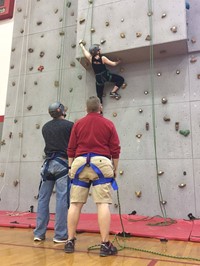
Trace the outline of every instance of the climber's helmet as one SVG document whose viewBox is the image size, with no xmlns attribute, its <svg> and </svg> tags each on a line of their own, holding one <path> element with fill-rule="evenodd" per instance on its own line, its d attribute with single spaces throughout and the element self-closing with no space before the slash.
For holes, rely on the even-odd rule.
<svg viewBox="0 0 200 266">
<path fill-rule="evenodd" d="M 48 110 L 51 117 L 56 118 L 61 117 L 59 116 L 64 116 L 64 117 L 66 116 L 65 112 L 66 114 L 66 110 L 64 106 L 64 105 L 59 102 L 54 102 L 56 103 L 52 103 L 49 107 Z"/>
</svg>

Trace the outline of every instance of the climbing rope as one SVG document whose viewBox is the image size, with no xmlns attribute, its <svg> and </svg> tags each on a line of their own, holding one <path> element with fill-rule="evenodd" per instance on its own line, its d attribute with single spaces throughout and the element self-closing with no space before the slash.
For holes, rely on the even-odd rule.
<svg viewBox="0 0 200 266">
<path fill-rule="evenodd" d="M 158 195 L 160 208 L 163 216 L 165 219 L 167 216 L 165 207 L 163 204 L 163 199 L 160 182 L 159 175 L 158 176 L 159 171 L 157 154 L 157 150 L 156 133 L 156 121 L 155 117 L 156 117 L 155 111 L 154 92 L 154 58 L 153 35 L 153 20 L 152 18 L 153 13 L 153 9 L 152 0 L 148 0 L 148 10 L 149 14 L 152 14 L 152 15 L 149 15 L 149 19 L 150 39 L 150 86 L 152 94 L 152 112 L 153 130 L 154 150 L 155 161 L 156 167 L 156 175 L 157 181 Z"/>
<path fill-rule="evenodd" d="M 90 40 L 90 46 L 92 43 L 92 36 L 91 31 L 90 31 L 92 27 L 93 15 L 93 1 L 91 2 L 89 2 L 89 6 L 87 12 L 86 27 L 85 25 L 83 36 L 83 41 L 85 38 L 87 27 L 87 26 L 89 19 L 89 15 L 91 9 L 91 16 L 90 16 L 91 18 L 89 27 L 90 35 L 89 34 Z"/>
<path fill-rule="evenodd" d="M 90 29 L 91 29 L 93 21 L 93 4 L 94 0 L 89 0 L 88 2 L 88 6 L 89 5 L 87 9 L 86 22 L 83 33 L 82 38 L 82 40 L 85 40 L 85 37 L 88 26 L 89 17 L 90 9 L 91 11 L 91 16 L 90 25 Z M 82 74 L 83 70 L 82 69 L 81 62 L 81 58 L 78 58 L 78 63 L 79 61 L 78 68 L 77 67 L 78 71 L 78 72 Z M 71 110 L 71 108 L 73 105 L 74 100 L 75 96 L 74 98 L 75 93 L 72 91 L 73 94 L 72 95 L 70 102 L 70 106 L 69 110 Z M 92 41 L 92 35 L 90 30 L 90 45 Z M 86 95 L 86 89 L 85 91 L 85 97 L 84 97 L 86 101 L 87 96 Z M 70 111 L 67 114 L 69 118 L 70 112 Z"/>
<path fill-rule="evenodd" d="M 121 250 L 126 249 L 134 251 L 147 253 L 164 257 L 176 259 L 185 260 L 196 261 L 200 261 L 200 259 L 193 257 L 189 257 L 177 256 L 159 252 L 151 251 L 152 250 L 143 249 L 132 247 L 126 245 L 126 239 L 127 237 L 131 237 L 131 235 L 127 234 L 125 231 L 122 218 L 121 206 L 120 203 L 119 190 L 117 190 L 117 196 L 119 209 L 119 213 L 120 221 L 122 229 L 122 233 L 119 235 L 122 236 L 122 240 L 121 238 L 120 241 L 118 235 L 120 234 L 114 236 L 112 243 L 116 242 L 118 246 L 118 251 L 123 251 Z M 95 245 L 88 247 L 88 252 L 94 250 L 100 249 L 100 245 Z M 162 241 L 165 242 L 166 244 L 166 241 Z M 150 225 L 149 223 L 148 225 Z M 154 223 L 153 225 L 155 225 Z M 166 225 L 165 223 L 164 225 Z M 160 226 L 160 223 L 159 224 Z"/>
<path fill-rule="evenodd" d="M 126 231 L 125 233 L 124 225 L 122 219 L 121 205 L 120 202 L 119 189 L 118 187 L 117 193 L 117 197 L 119 212 L 120 221 L 122 229 L 122 231 L 121 235 L 123 238 L 124 245 L 119 247 L 121 248 L 117 251 L 119 251 L 125 248 L 125 239 L 127 235 Z M 88 247 L 88 251 L 98 249 L 100 248 L 100 245 L 95 245 Z M 114 240 L 112 242 L 114 243 L 116 239 L 117 243 L 118 241 L 117 235 L 115 235 Z"/>
<path fill-rule="evenodd" d="M 165 257 L 176 259 L 185 260 L 200 261 L 200 259 L 192 257 L 187 257 L 172 255 L 159 252 L 157 252 L 149 250 L 137 248 L 125 246 L 120 244 L 118 239 L 116 237 L 116 240 L 120 248 L 123 249 L 125 248 L 131 250 L 135 251 L 148 253 L 151 254 L 160 256 Z"/>
<path fill-rule="evenodd" d="M 90 32 L 90 47 L 93 43 L 93 38 L 92 40 L 93 35 L 92 35 L 91 31 L 93 24 L 93 17 L 94 9 L 93 2 L 94 0 L 91 2 L 90 1 L 91 7 L 91 19 Z"/>
<path fill-rule="evenodd" d="M 127 233 L 125 232 L 123 223 L 122 218 L 121 208 L 119 194 L 119 189 L 117 192 L 117 196 L 119 207 L 119 213 L 120 221 L 122 228 L 122 233 L 120 234 L 122 237 L 123 238 L 119 240 L 119 236 L 115 235 L 113 240 L 112 243 L 116 242 L 118 246 L 118 251 L 123 251 L 121 250 L 126 249 L 139 252 L 147 253 L 164 257 L 176 259 L 182 260 L 199 261 L 200 261 L 200 259 L 193 257 L 187 257 L 172 255 L 160 252 L 150 251 L 152 250 L 143 249 L 132 247 L 126 245 L 126 241 Z M 95 245 L 88 247 L 88 252 L 94 250 L 100 249 L 100 245 Z M 166 243 L 168 241 L 162 241 Z M 128 237 L 131 237 L 129 234 Z M 160 226 L 160 223 L 159 224 Z"/>
<path fill-rule="evenodd" d="M 88 7 L 87 9 L 86 22 L 83 33 L 82 38 L 82 40 L 85 40 L 86 32 L 88 27 L 89 15 L 91 9 L 91 13 L 90 18 L 91 16 L 89 28 L 90 35 L 89 33 L 90 41 L 90 45 L 92 45 L 92 37 L 91 30 L 93 23 L 93 16 L 94 4 L 94 0 L 90 0 L 92 1 L 88 1 L 89 6 Z"/>
<path fill-rule="evenodd" d="M 24 109 L 25 97 L 26 83 L 26 77 L 27 76 L 23 75 L 23 83 L 22 87 L 23 89 L 23 93 L 21 109 L 21 118 L 24 118 Z M 16 210 L 15 208 L 14 212 L 17 211 L 20 205 L 21 187 L 21 183 L 20 181 L 18 185 L 19 191 L 18 189 L 17 205 Z M 20 72 L 19 74 L 18 85 L 16 86 L 20 87 L 19 86 L 21 87 L 20 81 L 22 74 L 22 62 L 23 52 L 23 48 L 22 46 L 21 54 L 21 58 L 20 62 L 21 67 L 19 71 Z M 29 0 L 27 6 L 27 10 L 28 16 L 30 19 L 31 9 L 31 1 Z M 19 166 L 18 173 L 19 181 L 21 178 L 21 157 L 19 161 Z M 20 145 L 19 152 L 19 156 L 21 156 L 22 150 L 22 138 L 20 138 Z M 24 124 L 22 120 L 21 122 L 21 128 L 20 133 L 21 131 L 23 135 Z M 25 61 L 25 66 L 27 66 L 28 59 L 28 55 L 26 52 Z M 27 33 L 29 33 L 30 21 L 31 20 L 27 20 L 29 21 L 27 25 Z M 24 47 L 28 47 L 29 39 L 27 36 L 26 41 L 26 46 Z M 20 99 L 19 94 L 17 98 L 18 99 Z M 17 107 L 17 103 L 15 107 L 16 109 Z M 25 37 L 26 36 L 23 36 L 23 40 Z"/>
<path fill-rule="evenodd" d="M 151 222 L 147 223 L 147 225 L 152 226 L 165 226 L 177 223 L 177 221 L 173 219 L 169 218 L 164 218 L 164 221 L 160 222 L 159 222 L 154 223 L 156 222 L 149 223 Z M 126 219 L 130 222 L 136 222 L 134 223 L 138 222 L 145 221 L 150 221 L 154 219 L 155 218 L 159 219 L 159 218 L 163 220 L 163 217 L 162 217 L 158 215 L 152 217 L 148 217 L 148 216 L 141 219 L 133 219 L 129 217 L 130 218 L 124 218 Z"/>
<path fill-rule="evenodd" d="M 66 105 L 63 98 L 64 98 L 64 90 L 63 86 L 64 86 L 63 76 L 64 68 L 63 68 L 66 62 L 65 61 L 66 58 L 64 56 L 65 47 L 67 38 L 66 32 L 64 32 L 67 27 L 66 25 L 67 25 L 66 21 L 67 17 L 66 7 L 70 8 L 68 7 L 71 7 L 66 4 L 70 3 L 66 0 L 63 3 L 62 24 L 60 30 L 61 30 L 60 34 L 63 33 L 63 38 L 61 38 L 60 49 L 60 57 L 58 75 L 58 79 L 59 83 L 58 85 L 56 97 L 57 97 L 57 101 L 62 102 L 67 110 L 68 108 L 66 115 L 66 119 L 69 119 L 71 111 L 71 108 L 73 104 L 74 92 L 73 90 L 69 92 L 72 93 L 72 98 L 69 105 L 68 103 L 66 107 Z"/>
<path fill-rule="evenodd" d="M 58 81 L 59 79 L 59 84 L 57 92 L 57 101 L 61 101 L 62 95 L 61 96 L 63 84 L 63 74 L 62 74 L 64 70 L 63 71 L 64 61 L 65 59 L 63 55 L 64 55 L 65 43 L 66 34 L 65 33 L 62 39 L 61 37 L 60 51 L 60 55 L 61 55 L 59 63 L 59 76 Z M 66 28 L 66 17 L 67 11 L 66 13 L 67 0 L 64 0 L 63 5 L 62 24 L 61 29 L 63 32 Z"/>
</svg>

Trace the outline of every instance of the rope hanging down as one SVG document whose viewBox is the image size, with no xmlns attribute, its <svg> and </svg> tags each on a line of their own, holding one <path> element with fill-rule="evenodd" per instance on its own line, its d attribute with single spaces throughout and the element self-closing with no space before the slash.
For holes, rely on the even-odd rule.
<svg viewBox="0 0 200 266">
<path fill-rule="evenodd" d="M 161 211 L 164 218 L 166 219 L 167 216 L 165 206 L 161 203 L 163 202 L 163 198 L 161 189 L 159 176 L 158 174 L 159 170 L 158 165 L 157 151 L 156 132 L 156 126 L 155 111 L 154 92 L 154 56 L 153 37 L 153 19 L 151 14 L 149 17 L 149 21 L 150 37 L 151 35 L 150 42 L 150 84 L 152 95 L 152 113 L 153 131 L 154 147 L 154 151 L 156 167 L 156 173 L 157 183 L 159 202 Z M 148 12 L 152 14 L 153 9 L 152 0 L 148 0 Z"/>
<path fill-rule="evenodd" d="M 59 84 L 57 92 L 57 101 L 62 102 L 67 109 L 68 110 L 66 113 L 66 119 L 69 119 L 71 111 L 71 107 L 73 106 L 74 90 L 70 91 L 70 88 L 69 90 L 72 95 L 69 106 L 68 103 L 66 107 L 65 103 L 63 102 L 65 98 L 65 96 L 64 98 L 65 93 L 63 90 L 64 83 L 63 79 L 63 75 L 64 71 L 68 71 L 66 69 L 64 70 L 63 66 L 65 65 L 66 61 L 65 62 L 66 58 L 65 59 L 64 54 L 66 43 L 68 39 L 67 38 L 66 32 L 63 37 L 62 39 L 61 37 L 60 51 L 61 59 L 60 57 L 59 68 L 58 76 Z M 67 25 L 66 21 L 67 15 L 66 9 L 67 5 L 67 0 L 64 0 L 63 5 L 63 17 L 61 29 L 63 32 L 66 28 L 67 30 Z"/>
<path fill-rule="evenodd" d="M 90 46 L 92 43 L 92 35 L 91 30 L 93 23 L 93 4 L 94 0 L 89 0 L 88 3 L 89 5 L 87 9 L 86 22 L 83 33 L 82 38 L 81 40 L 85 41 L 86 31 L 88 27 L 88 23 L 90 10 L 91 10 L 91 18 L 89 28 L 89 32 Z M 78 68 L 78 72 L 82 72 L 81 62 L 81 58 L 82 57 L 78 58 L 79 65 Z M 86 94 L 86 89 L 85 91 L 85 101 L 87 97 Z"/>
<path fill-rule="evenodd" d="M 62 97 L 61 92 L 62 94 L 63 80 L 63 74 L 62 74 L 64 70 L 63 71 L 64 61 L 65 59 L 63 55 L 64 55 L 65 43 L 66 34 L 65 33 L 62 39 L 61 37 L 60 51 L 61 59 L 60 57 L 59 66 L 59 71 L 58 75 L 59 75 L 58 81 L 59 79 L 59 84 L 57 92 L 57 101 L 62 101 L 61 99 Z M 63 17 L 61 29 L 63 30 L 66 29 L 66 17 L 67 11 L 66 13 L 67 0 L 64 0 L 63 5 L 63 12 L 62 17 Z"/>
</svg>

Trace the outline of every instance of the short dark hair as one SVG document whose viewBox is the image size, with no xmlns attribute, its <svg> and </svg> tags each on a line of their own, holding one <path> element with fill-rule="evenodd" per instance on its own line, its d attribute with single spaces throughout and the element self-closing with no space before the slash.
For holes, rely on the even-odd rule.
<svg viewBox="0 0 200 266">
<path fill-rule="evenodd" d="M 92 112 L 99 112 L 100 110 L 101 104 L 100 99 L 96 96 L 93 96 L 89 97 L 89 98 L 86 103 L 87 108 L 87 112 L 89 113 Z"/>
</svg>

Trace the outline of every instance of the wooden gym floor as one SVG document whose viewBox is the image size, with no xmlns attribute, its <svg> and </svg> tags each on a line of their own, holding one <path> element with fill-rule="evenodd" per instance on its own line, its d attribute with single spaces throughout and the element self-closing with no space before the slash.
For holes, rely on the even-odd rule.
<svg viewBox="0 0 200 266">
<path fill-rule="evenodd" d="M 119 242 L 122 247 L 124 244 L 132 249 L 126 248 L 120 251 L 116 256 L 104 257 L 99 257 L 99 251 L 97 248 L 87 253 L 87 248 L 96 245 L 100 243 L 100 235 L 93 233 L 82 233 L 77 235 L 76 248 L 76 252 L 72 254 L 66 254 L 63 250 L 64 244 L 55 244 L 52 242 L 53 234 L 53 230 L 49 230 L 47 233 L 47 239 L 43 242 L 33 242 L 33 230 L 31 229 L 8 228 L 0 227 L 0 266 L 7 266 L 68 266 L 132 266 L 132 265 L 139 266 L 180 266 L 187 265 L 193 266 L 200 265 L 200 243 L 169 240 L 166 244 L 157 239 L 133 237 L 125 239 L 124 243 L 122 238 L 118 238 Z M 166 257 L 146 252 L 139 251 L 141 249 L 157 253 L 168 254 L 172 255 L 174 257 Z M 176 256 L 183 257 L 197 258 L 198 260 L 175 259 Z M 120 248 L 115 240 L 114 244 L 119 248 Z M 111 240 L 113 240 L 115 236 L 111 236 Z M 139 250 L 135 250 L 131 248 L 140 249 Z"/>
</svg>

